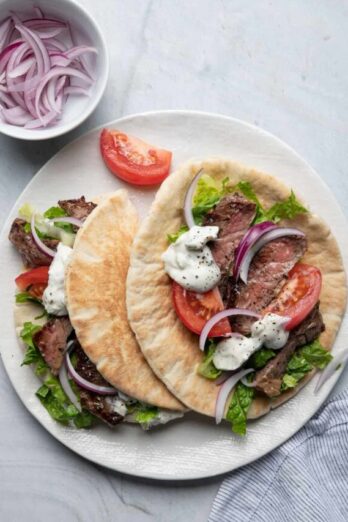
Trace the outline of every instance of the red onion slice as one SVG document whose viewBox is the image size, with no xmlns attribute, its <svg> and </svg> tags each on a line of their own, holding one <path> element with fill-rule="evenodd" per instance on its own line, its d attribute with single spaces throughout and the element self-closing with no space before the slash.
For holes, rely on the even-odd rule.
<svg viewBox="0 0 348 522">
<path fill-rule="evenodd" d="M 195 223 L 192 212 L 192 201 L 197 184 L 200 178 L 204 172 L 201 168 L 194 177 L 190 184 L 185 196 L 184 205 L 184 214 L 186 223 L 189 228 L 195 227 Z"/>
<path fill-rule="evenodd" d="M 70 385 L 69 381 L 66 367 L 64 363 L 63 363 L 60 369 L 59 374 L 59 380 L 62 387 L 65 393 L 73 405 L 81 412 L 82 410 L 81 405 L 76 396 Z"/>
<path fill-rule="evenodd" d="M 48 81 L 55 77 L 64 75 L 66 76 L 70 76 L 78 78 L 84 81 L 88 84 L 92 84 L 93 82 L 89 76 L 82 72 L 71 67 L 55 67 L 48 72 L 42 79 L 39 84 L 36 92 L 35 101 L 35 107 L 40 119 L 42 112 L 40 106 L 40 99 L 44 88 Z"/>
<path fill-rule="evenodd" d="M 41 19 L 44 18 L 44 15 L 42 11 L 38 6 L 34 6 L 33 9 L 38 19 L 39 18 Z"/>
<path fill-rule="evenodd" d="M 348 358 L 348 350 L 343 350 L 334 357 L 323 371 L 322 371 L 318 381 L 315 388 L 314 393 L 317 394 L 325 382 L 331 378 L 333 374 L 337 371 L 337 366 L 341 365 L 345 366 L 347 362 Z"/>
<path fill-rule="evenodd" d="M 278 239 L 282 237 L 297 236 L 303 237 L 306 235 L 298 229 L 292 228 L 280 227 L 276 227 L 276 228 L 265 233 L 254 243 L 244 252 L 243 258 L 239 260 L 239 264 L 238 269 L 240 279 L 246 284 L 248 279 L 248 273 L 251 261 L 258 251 L 269 242 Z"/>
<path fill-rule="evenodd" d="M 65 356 L 65 361 L 67 368 L 68 372 L 74 381 L 81 387 L 87 390 L 100 395 L 113 395 L 117 394 L 117 390 L 110 386 L 104 386 L 96 385 L 88 381 L 79 375 L 74 368 L 72 364 L 70 358 L 70 354 L 69 356 L 71 350 L 68 350 Z"/>
<path fill-rule="evenodd" d="M 24 74 L 26 74 L 31 67 L 35 62 L 35 60 L 32 56 L 31 58 L 28 58 L 22 62 L 16 67 L 9 72 L 8 71 L 7 77 L 10 78 L 16 78 L 23 75 Z"/>
<path fill-rule="evenodd" d="M 229 395 L 231 391 L 241 378 L 254 371 L 254 369 L 245 369 L 238 372 L 233 375 L 228 379 L 224 383 L 219 390 L 219 391 L 215 406 L 215 416 L 216 424 L 220 423 L 224 415 L 225 408 Z"/>
<path fill-rule="evenodd" d="M 256 385 L 252 382 L 249 382 L 246 378 L 246 376 L 243 376 L 241 380 L 241 382 L 242 382 L 244 386 L 251 388 L 254 388 L 255 386 Z"/>
<path fill-rule="evenodd" d="M 60 217 L 49 220 L 53 222 L 53 223 L 58 222 L 62 222 L 69 223 L 73 225 L 78 227 L 82 227 L 84 223 L 80 220 L 76 218 L 67 216 L 65 217 Z"/>
<path fill-rule="evenodd" d="M 11 17 L 9 17 L 3 21 L 0 26 L 0 46 L 1 52 L 4 47 L 6 42 L 7 42 L 10 32 L 12 28 L 12 21 Z"/>
<path fill-rule="evenodd" d="M 230 309 L 224 310 L 216 314 L 209 319 L 203 328 L 200 335 L 199 342 L 199 346 L 200 350 L 204 351 L 204 347 L 209 334 L 211 330 L 218 322 L 227 317 L 238 315 L 245 315 L 251 317 L 255 317 L 256 319 L 260 319 L 261 315 L 257 313 L 250 310 L 238 308 L 232 308 Z M 232 334 L 227 334 L 226 337 L 228 337 Z M 233 332 L 232 335 L 237 334 Z"/>
<path fill-rule="evenodd" d="M 241 262 L 247 251 L 263 234 L 277 227 L 272 221 L 266 221 L 261 223 L 254 225 L 249 229 L 241 240 L 235 252 L 235 256 L 233 277 L 237 280 L 239 276 L 239 269 Z"/>
<path fill-rule="evenodd" d="M 26 125 L 31 119 L 31 115 L 20 106 L 14 106 L 14 107 L 6 109 L 7 108 L 2 109 L 1 113 L 3 117 L 8 123 L 16 125 Z"/>
<path fill-rule="evenodd" d="M 56 252 L 44 244 L 39 237 L 36 231 L 35 224 L 35 216 L 33 213 L 31 220 L 31 233 L 36 244 L 41 251 L 48 256 L 52 258 L 55 256 Z"/>
</svg>

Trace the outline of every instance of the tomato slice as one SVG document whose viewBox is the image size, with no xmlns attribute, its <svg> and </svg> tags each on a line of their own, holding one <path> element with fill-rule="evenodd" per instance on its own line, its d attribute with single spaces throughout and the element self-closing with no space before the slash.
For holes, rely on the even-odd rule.
<svg viewBox="0 0 348 522">
<path fill-rule="evenodd" d="M 289 273 L 289 278 L 287 282 L 281 290 L 275 301 L 268 306 L 264 313 L 270 312 L 292 318 L 286 326 L 286 330 L 291 330 L 301 323 L 314 307 L 318 301 L 321 289 L 322 279 L 321 273 L 319 269 L 313 266 L 301 263 L 297 263 Z"/>
<path fill-rule="evenodd" d="M 224 309 L 219 290 L 216 288 L 208 292 L 202 294 L 186 290 L 174 281 L 173 283 L 173 296 L 174 306 L 177 314 L 180 319 L 187 328 L 196 334 L 200 334 L 204 326 L 209 319 L 218 312 Z M 224 319 L 214 326 L 208 337 L 219 337 L 227 335 L 231 333 L 231 328 L 228 319 Z"/>
<path fill-rule="evenodd" d="M 129 183 L 137 185 L 151 185 L 161 183 L 168 176 L 170 168 L 172 153 L 166 150 L 157 148 L 135 137 L 116 130 L 103 129 L 100 136 L 100 150 L 105 163 L 112 173 L 122 179 Z"/>
<path fill-rule="evenodd" d="M 21 292 L 26 291 L 34 297 L 41 299 L 44 291 L 48 284 L 48 276 L 49 266 L 41 266 L 25 272 L 19 275 L 15 280 L 16 285 Z"/>
</svg>

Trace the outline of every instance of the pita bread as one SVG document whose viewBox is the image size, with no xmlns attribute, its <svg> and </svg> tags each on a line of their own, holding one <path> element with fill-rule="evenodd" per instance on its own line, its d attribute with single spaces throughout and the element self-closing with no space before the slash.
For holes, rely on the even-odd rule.
<svg viewBox="0 0 348 522">
<path fill-rule="evenodd" d="M 66 289 L 69 317 L 84 351 L 107 381 L 124 393 L 144 402 L 163 408 L 182 411 L 186 409 L 167 389 L 151 370 L 138 346 L 134 335 L 128 324 L 125 299 L 126 285 L 130 248 L 138 223 L 136 210 L 130 202 L 124 189 L 100 198 L 100 203 L 88 217 L 77 235 L 70 264 L 66 276 Z"/>
<path fill-rule="evenodd" d="M 127 282 L 127 306 L 130 323 L 145 356 L 155 373 L 180 400 L 190 408 L 206 415 L 213 416 L 218 389 L 214 382 L 208 380 L 197 374 L 197 369 L 203 357 L 198 347 L 198 337 L 189 332 L 177 317 L 172 302 L 171 281 L 165 272 L 161 256 L 168 246 L 166 235 L 175 231 L 183 224 L 183 200 L 189 184 L 196 173 L 203 167 L 205 173 L 220 181 L 228 176 L 233 184 L 243 179 L 250 182 L 261 201 L 266 207 L 289 196 L 290 191 L 283 183 L 271 176 L 242 166 L 227 160 L 213 159 L 208 161 L 188 163 L 169 177 L 162 185 L 158 192 L 148 217 L 143 223 L 133 243 L 130 265 Z M 328 227 L 315 215 L 307 213 L 291 221 L 292 226 L 297 226 L 306 232 L 309 248 L 303 261 L 318 266 L 322 272 L 323 284 L 320 300 L 326 330 L 320 337 L 321 342 L 327 349 L 331 348 L 340 325 L 346 304 L 346 283 L 344 270 L 338 246 Z M 298 391 L 299 387 L 273 400 L 259 396 L 255 398 L 248 414 L 250 418 L 259 417 L 291 397 Z M 301 386 L 313 376 L 314 372 L 301 382 Z"/>
</svg>

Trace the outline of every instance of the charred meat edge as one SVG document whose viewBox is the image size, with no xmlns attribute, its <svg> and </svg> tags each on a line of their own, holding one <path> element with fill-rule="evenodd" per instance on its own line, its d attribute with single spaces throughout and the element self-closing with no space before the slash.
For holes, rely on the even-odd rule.
<svg viewBox="0 0 348 522">
<path fill-rule="evenodd" d="M 41 251 L 36 244 L 32 235 L 31 232 L 26 232 L 24 228 L 26 224 L 25 220 L 16 217 L 12 224 L 9 235 L 9 239 L 21 255 L 24 265 L 29 268 L 50 265 L 52 258 Z M 42 242 L 48 247 L 55 250 L 59 242 L 57 239 L 46 239 Z"/>
<path fill-rule="evenodd" d="M 295 350 L 300 347 L 312 342 L 319 337 L 320 333 L 325 330 L 325 326 L 323 322 L 322 316 L 319 310 L 319 303 L 317 303 L 313 310 L 301 324 L 291 331 L 287 342 L 274 358 L 269 361 L 266 366 L 257 372 L 253 383 L 256 389 L 269 397 L 277 397 L 281 392 L 281 386 L 283 377 L 286 372 L 288 363 Z"/>
<path fill-rule="evenodd" d="M 80 400 L 82 408 L 86 409 L 92 414 L 111 426 L 115 426 L 124 420 L 123 416 L 112 409 L 112 399 L 104 396 L 96 394 L 80 387 L 79 388 Z M 79 375 L 95 385 L 104 386 L 110 386 L 110 384 L 104 379 L 95 366 L 82 349 L 77 340 L 76 339 L 74 353 L 77 359 L 75 370 Z"/>
<path fill-rule="evenodd" d="M 72 327 L 68 317 L 64 316 L 65 317 L 55 317 L 51 319 L 37 332 L 33 335 L 33 342 L 40 352 L 45 361 L 51 369 L 53 375 L 58 375 L 61 365 L 62 365 L 68 337 L 72 332 Z"/>
<path fill-rule="evenodd" d="M 254 220 L 256 213 L 256 205 L 238 193 L 235 193 L 222 198 L 215 208 L 211 210 L 204 216 L 203 226 L 219 226 L 218 240 L 211 245 L 211 249 L 214 259 L 221 271 L 222 276 L 219 285 L 219 289 L 224 303 L 227 308 L 232 295 L 233 281 L 231 277 L 231 272 L 233 268 L 235 250 Z"/>
</svg>

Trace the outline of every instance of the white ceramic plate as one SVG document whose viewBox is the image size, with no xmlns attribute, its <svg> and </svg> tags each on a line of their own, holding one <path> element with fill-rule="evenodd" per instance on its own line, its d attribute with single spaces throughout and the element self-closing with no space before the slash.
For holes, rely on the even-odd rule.
<svg viewBox="0 0 348 522">
<path fill-rule="evenodd" d="M 98 142 L 100 129 L 96 129 L 66 147 L 42 168 L 19 198 L 4 229 L 0 249 L 0 286 L 2 294 L 1 333 L 1 353 L 7 372 L 17 393 L 30 412 L 55 438 L 80 455 L 94 462 L 118 471 L 138 476 L 165 480 L 172 479 L 197 479 L 221 474 L 244 465 L 264 455 L 286 440 L 304 425 L 326 398 L 339 376 L 340 371 L 323 387 L 319 395 L 315 396 L 313 390 L 317 377 L 292 400 L 263 418 L 249 424 L 248 434 L 244 439 L 233 436 L 228 425 L 215 426 L 213 419 L 190 414 L 182 420 L 146 434 L 137 426 L 121 425 L 113 430 L 101 425 L 89 431 L 62 427 L 51 419 L 34 395 L 39 383 L 29 367 L 20 367 L 22 355 L 15 336 L 12 313 L 14 289 L 13 281 L 20 268 L 19 256 L 8 242 L 7 236 L 10 224 L 17 214 L 17 209 L 27 200 L 42 210 L 62 199 L 78 197 L 83 194 L 88 198 L 125 185 L 140 214 L 145 215 L 156 191 L 140 189 L 128 186 L 111 175 L 105 167 L 100 156 Z M 149 142 L 173 151 L 173 170 L 185 160 L 216 155 L 230 158 L 277 176 L 303 197 L 313 211 L 321 215 L 331 227 L 340 245 L 346 265 L 348 258 L 348 245 L 346 239 L 346 221 L 332 194 L 308 164 L 286 145 L 272 135 L 243 122 L 225 117 L 194 112 L 171 111 L 135 115 L 118 120 L 107 125 L 138 136 Z M 334 352 L 342 348 L 348 333 L 348 322 L 346 316 L 335 344 Z"/>
</svg>

